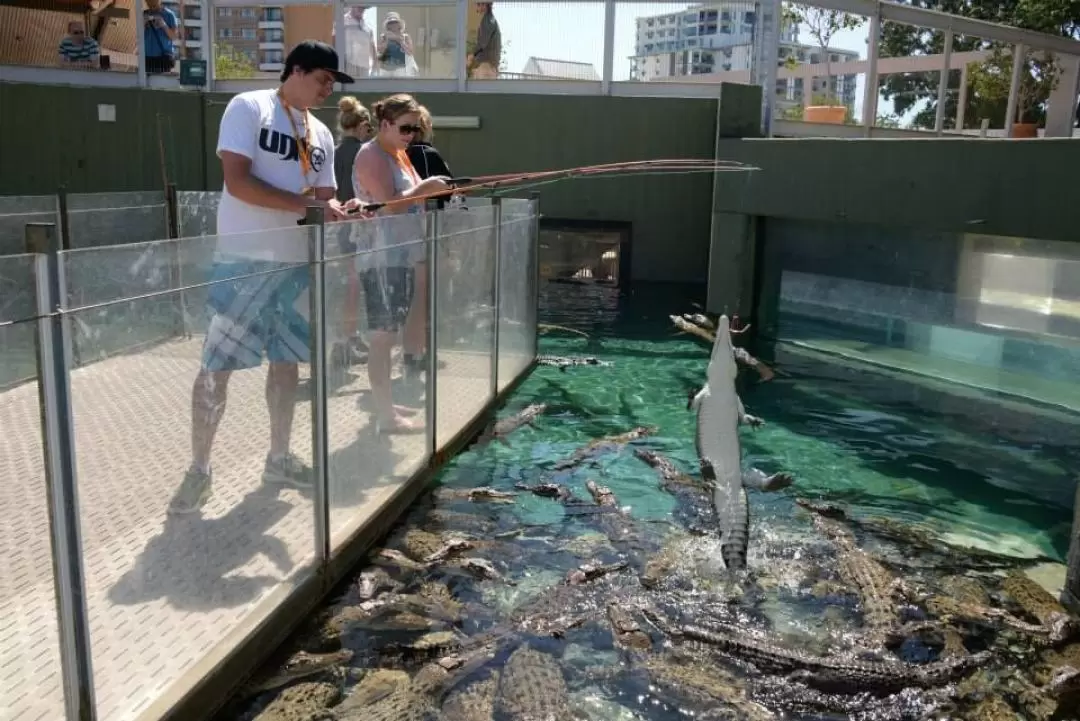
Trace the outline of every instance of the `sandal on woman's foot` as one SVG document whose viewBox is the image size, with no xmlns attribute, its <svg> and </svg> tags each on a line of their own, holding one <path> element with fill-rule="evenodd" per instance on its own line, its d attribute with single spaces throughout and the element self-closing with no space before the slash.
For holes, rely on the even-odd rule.
<svg viewBox="0 0 1080 721">
<path fill-rule="evenodd" d="M 396 415 L 407 418 L 415 416 L 420 413 L 420 409 L 402 405 L 394 404 L 394 411 Z"/>
</svg>

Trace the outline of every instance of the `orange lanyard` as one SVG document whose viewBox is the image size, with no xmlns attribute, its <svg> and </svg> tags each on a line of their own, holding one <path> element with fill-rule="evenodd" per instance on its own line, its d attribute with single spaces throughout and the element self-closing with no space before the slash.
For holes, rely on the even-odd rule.
<svg viewBox="0 0 1080 721">
<path fill-rule="evenodd" d="M 309 129 L 307 110 L 303 110 L 303 137 L 300 133 L 292 114 L 292 109 L 286 100 L 280 88 L 277 94 L 288 119 L 298 147 L 298 156 L 305 185 L 312 169 L 311 165 Z"/>
<path fill-rule="evenodd" d="M 415 185 L 419 185 L 422 181 L 419 175 L 412 164 L 406 151 L 393 148 L 388 148 L 380 139 L 379 145 L 394 161 L 403 172 L 410 177 Z"/>
</svg>

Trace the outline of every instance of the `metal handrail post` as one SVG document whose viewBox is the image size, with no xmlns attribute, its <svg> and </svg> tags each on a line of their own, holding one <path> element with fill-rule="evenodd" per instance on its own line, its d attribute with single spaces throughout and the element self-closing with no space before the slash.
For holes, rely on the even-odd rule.
<svg viewBox="0 0 1080 721">
<path fill-rule="evenodd" d="M 439 222 L 442 211 L 438 210 L 436 201 L 430 199 L 426 205 L 426 241 L 427 305 L 427 354 L 426 391 L 425 395 L 427 439 L 429 457 L 433 459 L 438 449 L 437 428 L 438 412 L 437 395 L 438 347 L 437 317 L 438 275 L 438 246 Z"/>
<path fill-rule="evenodd" d="M 312 388 L 312 455 L 314 479 L 313 500 L 316 561 L 321 565 L 326 563 L 330 556 L 329 463 L 327 424 L 328 420 L 327 393 L 326 323 L 325 318 L 326 303 L 325 294 L 325 216 L 323 208 L 316 206 L 307 208 L 304 225 L 316 228 L 309 238 L 309 258 L 310 280 L 309 298 L 310 308 L 310 369 Z"/>
<path fill-rule="evenodd" d="M 67 721 L 94 721 L 97 716 L 94 688 L 77 485 L 77 470 L 70 379 L 71 358 L 70 318 L 61 312 L 65 306 L 61 238 L 56 225 L 49 223 L 28 223 L 25 230 L 26 251 L 35 254 L 35 290 L 38 318 L 35 344 L 53 575 L 59 637 L 59 651 Z"/>
<path fill-rule="evenodd" d="M 494 261 L 493 312 L 494 316 L 493 349 L 491 361 L 491 379 L 492 397 L 497 396 L 499 391 L 498 376 L 500 345 L 501 308 L 500 300 L 501 290 L 501 257 L 502 235 L 502 197 L 497 196 L 492 198 L 494 225 Z"/>
</svg>

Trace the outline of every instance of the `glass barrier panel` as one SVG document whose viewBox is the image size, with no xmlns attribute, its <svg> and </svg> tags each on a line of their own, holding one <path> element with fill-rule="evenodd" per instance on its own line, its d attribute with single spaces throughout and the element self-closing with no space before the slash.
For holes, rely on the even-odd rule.
<svg viewBox="0 0 1080 721">
<path fill-rule="evenodd" d="M 27 320 L 36 317 L 37 307 L 35 295 L 34 264 L 35 255 L 30 254 L 0 256 L 0 347 L 3 353 L 3 361 L 0 365 L 0 389 L 24 382 L 36 377 L 35 325 Z M 16 323 L 12 321 L 28 321 Z"/>
<path fill-rule="evenodd" d="M 35 255 L 0 256 L 0 367 L 4 370 L 0 382 L 0 456 L 0 512 L 4 520 L 0 536 L 0 557 L 5 565 L 0 584 L 0 705 L 6 719 L 63 719 L 64 711 L 52 562 L 40 408 L 35 358 L 36 308 L 33 290 Z"/>
<path fill-rule="evenodd" d="M 216 234 L 216 217 L 222 191 L 177 191 L 177 210 L 179 233 L 181 237 Z"/>
<path fill-rule="evenodd" d="M 68 251 L 63 255 L 68 306 L 88 309 L 73 318 L 71 331 L 75 344 L 75 364 L 81 365 L 149 344 L 180 336 L 185 330 L 181 291 L 169 294 L 163 291 L 177 290 L 181 284 L 178 240 L 162 240 L 152 242 L 91 248 Z M 103 304 L 97 311 L 90 308 Z M 138 300 L 126 300 L 137 295 Z"/>
<path fill-rule="evenodd" d="M 303 39 L 314 39 L 333 45 L 334 3 L 291 4 L 282 3 L 271 6 L 213 6 L 215 37 L 199 42 L 199 51 L 205 53 L 212 43 L 214 55 L 214 79 L 219 80 L 279 79 L 285 59 L 291 46 Z"/>
<path fill-rule="evenodd" d="M 549 80 L 567 82 L 600 82 L 602 78 L 604 49 L 603 35 L 604 19 L 604 2 L 512 2 L 492 4 L 492 15 L 501 35 L 501 51 L 497 58 L 489 54 L 476 58 L 470 69 L 470 78 L 477 80 Z M 477 47 L 483 17 L 477 9 L 477 3 L 471 2 L 465 53 L 473 53 Z"/>
<path fill-rule="evenodd" d="M 530 323 L 530 307 L 535 301 L 535 296 L 530 295 L 535 269 L 532 248 L 532 216 L 528 214 L 516 214 L 504 208 L 501 224 L 499 263 L 499 327 L 498 388 L 500 392 L 528 367 L 533 358 L 532 348 L 536 330 Z"/>
<path fill-rule="evenodd" d="M 754 55 L 754 37 L 757 20 L 755 2 L 735 2 L 689 7 L 687 3 L 657 3 L 617 2 L 615 12 L 614 51 L 612 79 L 616 81 L 717 83 L 722 82 L 752 83 L 750 73 Z"/>
<path fill-rule="evenodd" d="M 67 197 L 67 204 L 70 248 L 83 248 L 142 242 L 153 239 L 168 237 L 167 218 L 164 193 L 152 191 L 72 194 Z"/>
<path fill-rule="evenodd" d="M 426 337 L 427 297 L 418 291 L 425 278 L 416 274 L 426 256 L 426 216 L 413 214 L 326 224 L 326 329 L 329 466 L 331 538 L 344 540 L 428 461 L 426 402 L 426 377 L 422 357 Z M 406 363 L 397 346 L 421 364 Z"/>
<path fill-rule="evenodd" d="M 457 77 L 458 52 L 456 25 L 456 1 L 423 4 L 356 6 L 346 8 L 344 20 L 345 34 L 345 70 L 359 82 L 371 77 L 399 78 L 452 79 Z"/>
<path fill-rule="evenodd" d="M 242 623 L 258 623 L 270 609 L 262 604 L 271 591 L 294 584 L 313 572 L 314 540 L 310 470 L 312 439 L 309 388 L 309 242 L 313 228 L 295 227 L 257 233 L 180 240 L 183 283 L 210 282 L 197 293 L 210 307 L 191 318 L 191 336 L 103 360 L 73 372 L 71 378 L 87 593 L 98 717 L 104 721 L 134 717 L 175 683 L 187 684 L 185 674 L 217 651 L 222 640 Z M 122 313 L 119 322 L 154 317 L 162 300 L 148 296 L 138 278 L 101 305 L 70 309 L 73 322 L 107 323 L 109 313 Z M 159 293 L 174 308 L 182 290 L 168 287 Z M 76 349 L 88 354 L 85 337 L 76 336 Z M 111 253 L 102 251 L 102 263 L 111 263 Z"/>
<path fill-rule="evenodd" d="M 0 196 L 0 255 L 9 255 L 25 253 L 25 224 L 30 223 L 58 223 L 56 196 L 48 195 L 46 196 Z"/>
<path fill-rule="evenodd" d="M 437 269 L 436 309 L 437 371 L 436 396 L 437 405 L 436 446 L 442 448 L 483 410 L 492 397 L 491 361 L 494 350 L 494 253 L 495 227 L 493 206 L 475 209 L 440 211 L 436 251 Z"/>
<path fill-rule="evenodd" d="M 1080 248 L 1074 243 L 968 234 L 936 233 L 867 225 L 769 219 L 765 231 L 771 276 L 779 281 L 775 336 L 814 348 L 917 374 L 1080 410 L 1080 391 L 1074 381 L 1080 373 Z"/>
<path fill-rule="evenodd" d="M 32 3 L 5 3 L 0 8 L 0 64 L 74 71 L 135 73 L 137 69 L 137 51 L 135 45 L 136 22 L 125 12 L 106 17 L 89 13 L 89 7 L 83 8 L 74 3 L 45 0 Z"/>
</svg>

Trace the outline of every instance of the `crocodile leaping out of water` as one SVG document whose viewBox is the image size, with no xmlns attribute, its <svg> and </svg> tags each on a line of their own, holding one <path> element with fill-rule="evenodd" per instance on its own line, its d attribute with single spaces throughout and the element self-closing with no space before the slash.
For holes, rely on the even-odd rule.
<svg viewBox="0 0 1080 721">
<path fill-rule="evenodd" d="M 794 479 L 784 472 L 768 476 L 755 469 L 744 474 L 741 467 L 741 448 L 737 427 L 741 423 L 753 424 L 755 419 L 747 414 L 735 390 L 736 368 L 727 317 L 721 315 L 707 372 L 707 382 L 691 402 L 697 416 L 696 446 L 703 477 L 712 490 L 714 508 L 721 535 L 721 552 L 728 569 L 735 570 L 745 569 L 748 539 L 749 509 L 745 485 L 764 491 L 774 491 L 790 485 Z"/>
<path fill-rule="evenodd" d="M 611 361 L 604 361 L 594 357 L 568 357 L 544 355 L 537 356 L 537 364 L 556 367 L 564 373 L 569 367 L 582 366 L 588 366 L 609 367 L 613 365 Z"/>
<path fill-rule="evenodd" d="M 690 625 L 676 626 L 653 610 L 645 607 L 642 612 L 650 622 L 667 635 L 717 650 L 751 664 L 762 672 L 787 674 L 790 679 L 830 693 L 850 694 L 868 691 L 876 693 L 892 693 L 909 687 L 930 688 L 944 685 L 986 663 L 990 657 L 989 652 L 982 652 L 961 658 L 918 665 L 894 661 L 868 661 L 838 656 L 819 656 L 801 651 L 783 648 L 767 641 L 752 640 L 734 629 L 730 632 L 721 632 Z"/>
</svg>

